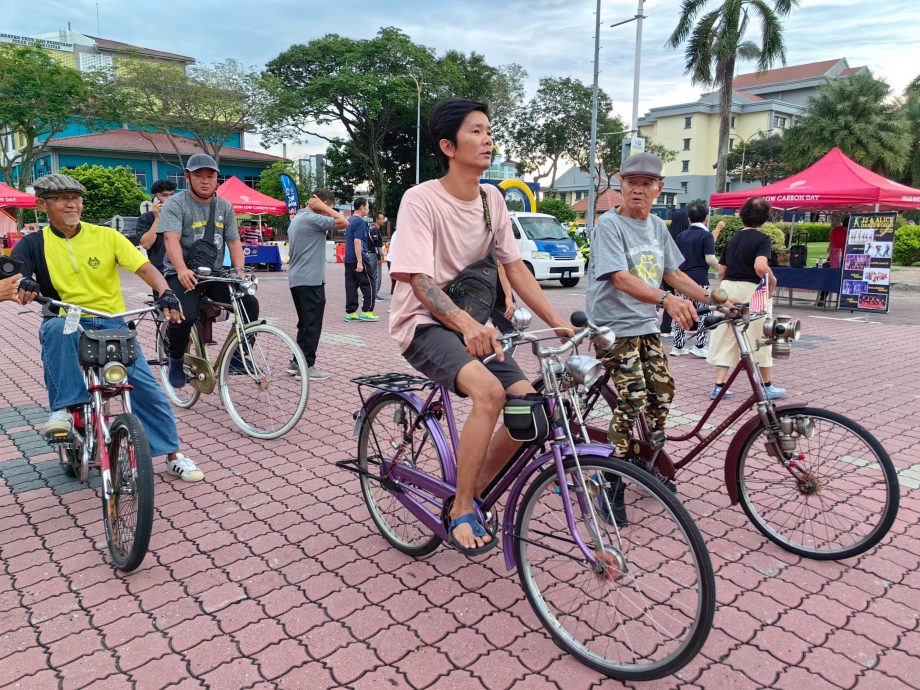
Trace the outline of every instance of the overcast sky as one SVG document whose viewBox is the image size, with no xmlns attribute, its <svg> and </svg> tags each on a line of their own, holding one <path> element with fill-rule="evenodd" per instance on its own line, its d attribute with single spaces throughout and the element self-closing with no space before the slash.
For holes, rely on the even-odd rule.
<svg viewBox="0 0 920 690">
<path fill-rule="evenodd" d="M 518 63 L 526 69 L 528 95 L 532 95 L 541 76 L 571 76 L 590 84 L 592 72 L 595 0 L 394 0 L 319 2 L 313 0 L 205 1 L 194 3 L 166 0 L 141 5 L 115 0 L 46 0 L 36 5 L 18 0 L 5 0 L 0 32 L 27 36 L 52 32 L 69 25 L 78 32 L 194 57 L 200 63 L 219 62 L 232 57 L 247 65 L 261 67 L 293 43 L 304 43 L 331 32 L 360 39 L 372 37 L 381 26 L 396 26 L 416 41 L 441 53 L 449 49 L 482 53 L 491 65 Z M 846 57 L 851 66 L 865 65 L 889 82 L 899 94 L 920 71 L 920 45 L 914 36 L 920 24 L 920 0 L 889 0 L 883 3 L 860 0 L 802 0 L 799 9 L 786 21 L 787 65 Z M 641 70 L 640 115 L 652 107 L 695 100 L 700 90 L 683 75 L 683 53 L 665 48 L 665 41 L 677 22 L 680 0 L 650 0 L 646 2 Z M 631 114 L 635 23 L 611 29 L 608 25 L 636 14 L 637 0 L 602 0 L 600 86 L 614 99 L 615 111 L 627 122 Z M 288 148 L 288 156 L 324 152 L 325 142 L 317 140 Z M 248 148 L 257 148 L 255 136 L 248 137 Z M 753 71 L 749 65 L 740 65 L 738 72 Z"/>
</svg>

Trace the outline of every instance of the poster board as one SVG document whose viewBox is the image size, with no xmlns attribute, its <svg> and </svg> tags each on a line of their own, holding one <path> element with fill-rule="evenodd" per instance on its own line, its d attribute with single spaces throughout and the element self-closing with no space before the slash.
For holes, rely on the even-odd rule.
<svg viewBox="0 0 920 690">
<path fill-rule="evenodd" d="M 841 282 L 838 309 L 875 313 L 889 313 L 890 281 L 896 213 L 891 213 L 855 214 L 851 215 L 841 267 Z"/>
</svg>

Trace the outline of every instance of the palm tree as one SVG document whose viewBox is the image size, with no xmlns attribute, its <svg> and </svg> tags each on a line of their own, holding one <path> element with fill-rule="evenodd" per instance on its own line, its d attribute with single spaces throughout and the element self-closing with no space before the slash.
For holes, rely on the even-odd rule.
<svg viewBox="0 0 920 690">
<path fill-rule="evenodd" d="M 668 41 L 670 48 L 676 48 L 686 41 L 685 54 L 685 74 L 690 74 L 693 83 L 720 87 L 720 118 L 716 188 L 718 192 L 725 191 L 735 65 L 738 58 L 756 60 L 757 72 L 765 72 L 777 62 L 784 64 L 786 55 L 780 18 L 788 16 L 798 4 L 800 0 L 722 0 L 715 9 L 703 15 L 694 26 L 694 22 L 709 0 L 683 0 L 680 19 Z M 752 17 L 759 17 L 761 34 L 760 44 L 742 40 Z"/>
<path fill-rule="evenodd" d="M 920 74 L 910 84 L 904 92 L 904 108 L 912 133 L 911 157 L 906 175 L 904 177 L 905 182 L 915 187 L 920 186 Z"/>
<path fill-rule="evenodd" d="M 790 168 L 798 169 L 810 165 L 836 146 L 858 163 L 886 176 L 896 175 L 904 171 L 910 160 L 913 140 L 907 113 L 898 99 L 892 97 L 891 89 L 885 81 L 864 73 L 831 82 L 821 87 L 817 96 L 810 101 L 805 114 L 796 126 L 786 132 L 784 139 L 784 158 Z"/>
</svg>

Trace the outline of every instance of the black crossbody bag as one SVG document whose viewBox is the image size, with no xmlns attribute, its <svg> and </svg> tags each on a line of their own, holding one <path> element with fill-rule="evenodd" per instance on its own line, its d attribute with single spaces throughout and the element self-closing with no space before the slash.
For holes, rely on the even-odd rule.
<svg viewBox="0 0 920 690">
<path fill-rule="evenodd" d="M 211 198 L 208 220 L 204 236 L 192 244 L 185 259 L 186 266 L 194 270 L 203 267 L 213 269 L 220 253 L 213 241 L 216 233 L 215 215 L 216 207 L 216 196 Z"/>
<path fill-rule="evenodd" d="M 470 314 L 478 322 L 485 325 L 496 303 L 498 284 L 498 271 L 495 247 L 495 238 L 485 191 L 480 188 L 480 193 L 487 230 L 492 237 L 489 252 L 487 256 L 467 266 L 445 287 L 444 291 L 456 306 Z"/>
</svg>

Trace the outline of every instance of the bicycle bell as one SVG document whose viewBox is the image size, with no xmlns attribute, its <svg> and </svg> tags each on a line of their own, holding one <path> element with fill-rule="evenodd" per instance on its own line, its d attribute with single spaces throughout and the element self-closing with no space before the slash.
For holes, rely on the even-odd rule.
<svg viewBox="0 0 920 690">
<path fill-rule="evenodd" d="M 516 307 L 512 315 L 511 321 L 515 330 L 520 331 L 524 331 L 530 326 L 532 319 L 532 313 L 527 308 L 521 307 Z"/>
<path fill-rule="evenodd" d="M 600 351 L 605 351 L 611 349 L 615 343 L 615 334 L 611 328 L 605 326 L 599 328 L 596 335 L 593 339 L 593 342 L 596 348 Z"/>
<path fill-rule="evenodd" d="M 780 315 L 773 318 L 767 318 L 764 323 L 763 328 L 764 335 L 772 345 L 772 357 L 779 359 L 784 359 L 790 356 L 792 342 L 798 340 L 800 336 L 800 321 L 786 315 Z"/>
</svg>

